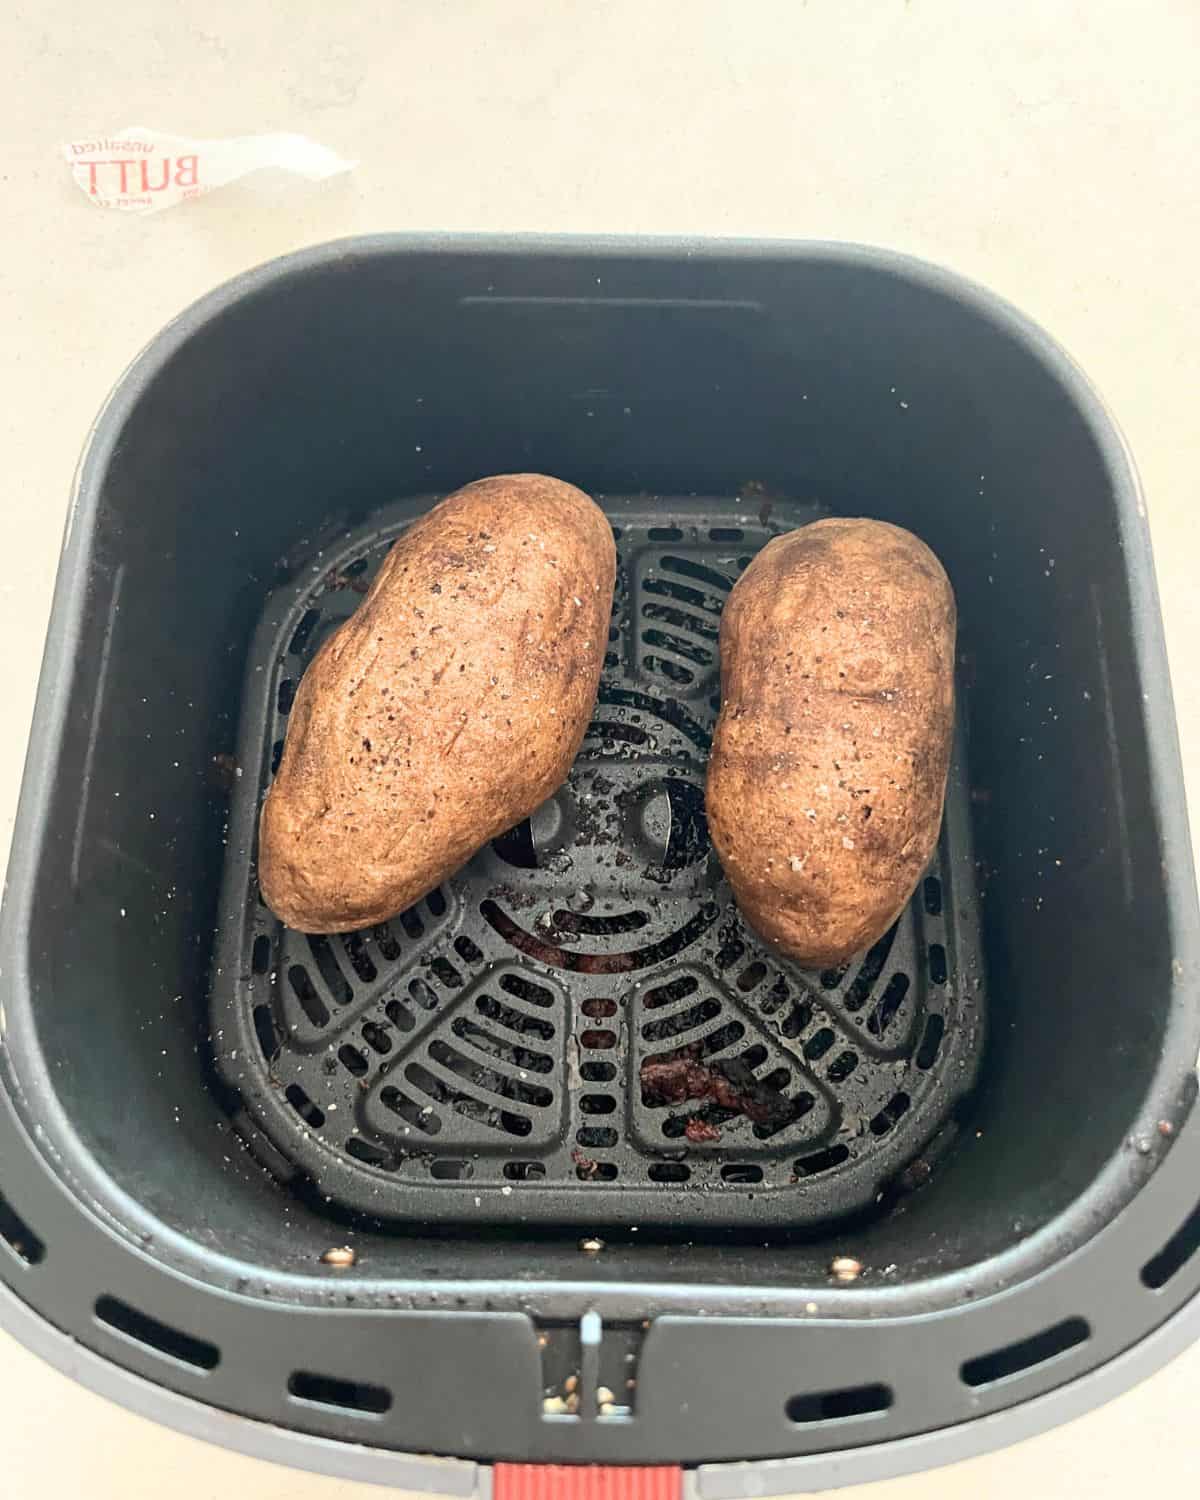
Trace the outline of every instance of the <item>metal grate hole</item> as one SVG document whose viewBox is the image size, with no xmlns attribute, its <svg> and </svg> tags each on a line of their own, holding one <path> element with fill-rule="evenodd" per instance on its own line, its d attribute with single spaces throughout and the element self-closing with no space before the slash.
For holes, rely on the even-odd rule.
<svg viewBox="0 0 1200 1500">
<path fill-rule="evenodd" d="M 923 899 L 926 912 L 933 917 L 941 914 L 943 908 L 941 883 L 936 876 L 928 876 L 923 883 Z"/>
<path fill-rule="evenodd" d="M 534 869 L 539 866 L 530 822 L 526 819 L 498 836 L 492 840 L 492 847 L 498 856 L 514 868 Z"/>
<path fill-rule="evenodd" d="M 310 1098 L 300 1084 L 292 1083 L 286 1088 L 285 1095 L 287 1100 L 308 1125 L 315 1129 L 321 1128 L 325 1121 L 325 1114 Z"/>
<path fill-rule="evenodd" d="M 454 946 L 457 953 L 467 964 L 476 965 L 483 961 L 484 954 L 469 936 L 463 935 L 456 940 Z"/>
<path fill-rule="evenodd" d="M 642 605 L 642 618 L 669 625 L 687 631 L 691 634 L 714 642 L 718 640 L 719 633 L 716 626 L 687 611 L 649 601 Z"/>
<path fill-rule="evenodd" d="M 646 671 L 659 675 L 680 686 L 690 686 L 695 680 L 695 674 L 689 669 L 684 667 L 668 658 L 648 655 L 643 658 L 643 666 Z"/>
<path fill-rule="evenodd" d="M 576 1140 L 579 1145 L 593 1149 L 612 1147 L 616 1145 L 618 1140 L 618 1133 L 614 1128 L 605 1126 L 583 1126 L 576 1132 Z"/>
<path fill-rule="evenodd" d="M 307 971 L 302 965 L 294 964 L 288 970 L 289 983 L 309 1021 L 317 1028 L 323 1027 L 330 1021 L 330 1013 L 315 988 Z"/>
<path fill-rule="evenodd" d="M 714 527 L 709 530 L 708 535 L 710 540 L 717 543 L 736 543 L 742 541 L 745 533 L 739 528 Z M 746 565 L 745 561 L 739 560 L 742 567 Z"/>
<path fill-rule="evenodd" d="M 416 941 L 424 935 L 424 927 L 416 910 L 411 908 L 400 914 L 398 919 L 410 939 Z"/>
<path fill-rule="evenodd" d="M 769 1139 L 810 1112 L 815 1107 L 816 1101 L 815 1096 L 802 1090 L 787 1100 L 787 1110 L 779 1119 L 768 1124 L 754 1124 L 753 1133 L 758 1140 Z"/>
<path fill-rule="evenodd" d="M 425 901 L 428 910 L 436 917 L 442 917 L 448 908 L 448 901 L 440 888 L 436 888 L 426 896 Z"/>
<path fill-rule="evenodd" d="M 817 1031 L 804 1045 L 803 1052 L 806 1060 L 815 1061 L 824 1056 L 835 1044 L 837 1040 L 836 1033 L 826 1026 Z"/>
<path fill-rule="evenodd" d="M 727 594 L 732 587 L 732 580 L 711 568 L 688 559 L 665 554 L 660 561 L 663 570 L 707 584 L 721 595 Z"/>
<path fill-rule="evenodd" d="M 756 1068 L 766 1061 L 769 1054 L 765 1046 L 756 1043 L 741 1054 L 741 1061 L 751 1068 Z"/>
<path fill-rule="evenodd" d="M 885 935 L 869 949 L 855 978 L 846 994 L 844 1002 L 847 1010 L 856 1011 L 864 1004 L 881 974 L 894 942 L 897 928 L 894 924 Z"/>
<path fill-rule="evenodd" d="M 372 930 L 372 935 L 381 954 L 388 962 L 394 962 L 399 959 L 402 951 L 401 946 L 393 934 L 389 924 L 385 922 L 377 925 Z"/>
<path fill-rule="evenodd" d="M 318 935 L 310 935 L 308 939 L 308 946 L 322 978 L 335 1001 L 343 1006 L 351 1003 L 354 997 L 353 989 L 341 971 L 328 938 Z"/>
<path fill-rule="evenodd" d="M 45 1244 L 7 1200 L 0 1194 L 0 1238 L 26 1266 L 38 1265 L 45 1257 L 46 1249 Z"/>
<path fill-rule="evenodd" d="M 358 1049 L 348 1043 L 340 1047 L 337 1055 L 339 1059 L 349 1072 L 356 1078 L 363 1077 L 368 1071 L 368 1063 L 365 1055 Z"/>
<path fill-rule="evenodd" d="M 605 1115 L 615 1113 L 616 1101 L 611 1095 L 601 1094 L 588 1094 L 581 1096 L 579 1102 L 580 1112 L 586 1115 Z"/>
<path fill-rule="evenodd" d="M 546 1173 L 545 1164 L 539 1161 L 509 1161 L 504 1164 L 503 1174 L 506 1179 L 513 1181 L 528 1181 L 545 1178 Z"/>
<path fill-rule="evenodd" d="M 553 1071 L 554 1059 L 550 1054 L 537 1051 L 496 1036 L 466 1017 L 458 1017 L 452 1022 L 451 1031 L 453 1035 L 487 1055 L 508 1063 L 518 1069 L 545 1074 Z"/>
<path fill-rule="evenodd" d="M 722 1009 L 721 1002 L 710 998 L 695 1006 L 664 1018 L 648 1022 L 642 1026 L 641 1033 L 644 1039 L 651 1042 L 664 1041 L 693 1030 L 719 1015 Z"/>
<path fill-rule="evenodd" d="M 768 992 L 759 997 L 759 1007 L 763 1014 L 768 1016 L 774 1014 L 787 999 L 789 994 L 787 981 L 783 976 L 779 976 Z"/>
<path fill-rule="evenodd" d="M 277 693 L 277 710 L 282 715 L 286 715 L 290 712 L 295 698 L 296 684 L 292 678 L 285 678 L 280 681 Z"/>
<path fill-rule="evenodd" d="M 382 1055 L 390 1053 L 392 1049 L 392 1041 L 386 1029 L 382 1026 L 375 1022 L 365 1022 L 362 1028 L 363 1038 L 374 1051 Z"/>
<path fill-rule="evenodd" d="M 672 652 L 690 662 L 704 668 L 710 667 L 713 662 L 713 652 L 706 647 L 679 635 L 652 626 L 641 632 L 641 639 L 644 644 Z"/>
<path fill-rule="evenodd" d="M 349 962 L 359 980 L 367 984 L 374 982 L 378 975 L 377 969 L 366 948 L 365 940 L 362 933 L 343 934 L 341 941 Z"/>
<path fill-rule="evenodd" d="M 941 1014 L 933 1013 L 928 1016 L 919 1049 L 916 1056 L 917 1067 L 922 1070 L 927 1070 L 933 1066 L 939 1052 L 945 1029 L 945 1021 Z"/>
<path fill-rule="evenodd" d="M 802 1425 L 850 1420 L 882 1415 L 892 1407 L 894 1396 L 890 1388 L 880 1383 L 871 1383 L 836 1390 L 792 1396 L 785 1404 L 785 1414 L 791 1422 Z"/>
<path fill-rule="evenodd" d="M 95 1318 L 105 1327 L 151 1350 L 155 1353 L 204 1371 L 214 1370 L 220 1362 L 220 1352 L 216 1345 L 175 1328 L 110 1295 L 102 1295 L 94 1304 Z"/>
<path fill-rule="evenodd" d="M 444 957 L 437 957 L 430 963 L 430 970 L 444 987 L 455 988 L 462 986 L 463 979 L 458 970 Z"/>
<path fill-rule="evenodd" d="M 288 649 L 292 655 L 301 655 L 312 633 L 320 619 L 320 610 L 309 608 L 302 616 L 293 634 Z"/>
<path fill-rule="evenodd" d="M 877 1115 L 870 1121 L 870 1131 L 877 1136 L 885 1135 L 907 1111 L 910 1104 L 910 1099 L 907 1093 L 899 1092 L 894 1095 Z"/>
<path fill-rule="evenodd" d="M 611 1181 L 617 1178 L 619 1169 L 616 1164 L 608 1161 L 582 1160 L 576 1162 L 576 1176 L 579 1180 L 588 1181 Z"/>
<path fill-rule="evenodd" d="M 614 1000 L 607 998 L 595 998 L 584 1001 L 581 1007 L 582 1014 L 590 1019 L 599 1020 L 611 1018 L 617 1012 L 617 1005 Z"/>
<path fill-rule="evenodd" d="M 699 987 L 697 979 L 690 975 L 684 975 L 668 983 L 646 991 L 642 1002 L 645 1009 L 658 1008 L 684 998 L 696 992 Z"/>
<path fill-rule="evenodd" d="M 788 1013 L 781 1023 L 780 1030 L 783 1037 L 788 1040 L 794 1040 L 805 1030 L 812 1020 L 812 1007 L 810 1003 L 804 1000 L 793 1000 Z"/>
<path fill-rule="evenodd" d="M 255 938 L 252 949 L 252 969 L 254 973 L 263 974 L 269 972 L 271 960 L 271 940 L 265 935 L 260 935 Z"/>
<path fill-rule="evenodd" d="M 1156 1290 L 1164 1286 L 1183 1266 L 1200 1247 L 1200 1204 L 1199 1204 L 1157 1254 L 1143 1266 L 1140 1274 L 1142 1282 L 1149 1288 Z"/>
<path fill-rule="evenodd" d="M 278 1055 L 280 1048 L 280 1038 L 276 1028 L 270 1006 L 264 1003 L 254 1007 L 253 1017 L 256 1035 L 262 1055 L 270 1062 Z"/>
<path fill-rule="evenodd" d="M 617 1035 L 614 1031 L 606 1029 L 590 1029 L 583 1032 L 580 1037 L 580 1045 L 587 1050 L 605 1050 L 615 1048 L 617 1040 Z"/>
<path fill-rule="evenodd" d="M 940 985 L 945 984 L 948 976 L 948 969 L 946 951 L 943 945 L 939 943 L 929 944 L 928 956 L 929 966 L 929 976 L 932 983 Z"/>
<path fill-rule="evenodd" d="M 559 932 L 572 935 L 601 937 L 619 935 L 640 929 L 647 925 L 650 919 L 647 913 L 637 910 L 607 915 L 593 915 L 574 912 L 569 909 L 559 909 L 552 914 L 553 925 Z"/>
<path fill-rule="evenodd" d="M 473 1164 L 469 1160 L 454 1158 L 435 1158 L 430 1164 L 430 1175 L 437 1180 L 466 1180 L 472 1178 L 474 1174 Z"/>
<path fill-rule="evenodd" d="M 553 1023 L 541 1017 L 532 1016 L 499 1002 L 489 995 L 482 995 L 476 1001 L 475 1008 L 478 1014 L 503 1026 L 519 1035 L 536 1037 L 548 1041 L 554 1036 L 555 1029 Z"/>
<path fill-rule="evenodd" d="M 669 1183 L 680 1183 L 688 1181 L 691 1175 L 690 1168 L 683 1162 L 657 1162 L 650 1165 L 648 1169 L 648 1175 L 651 1181 Z"/>
<path fill-rule="evenodd" d="M 549 1088 L 512 1077 L 482 1065 L 462 1054 L 440 1037 L 430 1043 L 428 1050 L 430 1058 L 475 1087 L 505 1098 L 535 1107 L 547 1107 L 553 1103 L 554 1095 Z M 411 1067 L 405 1076 L 414 1079 Z"/>
<path fill-rule="evenodd" d="M 836 1167 L 847 1160 L 850 1155 L 849 1149 L 843 1144 L 836 1144 L 825 1149 L 796 1160 L 793 1165 L 793 1171 L 798 1178 L 813 1176 Z"/>
<path fill-rule="evenodd" d="M 381 1386 L 304 1371 L 295 1371 L 288 1380 L 288 1390 L 292 1397 L 310 1404 L 368 1415 L 381 1415 L 389 1410 L 392 1404 L 392 1396 L 389 1390 Z"/>
<path fill-rule="evenodd" d="M 761 1182 L 763 1178 L 763 1171 L 761 1167 L 755 1164 L 747 1163 L 728 1163 L 721 1167 L 721 1176 L 724 1181 L 736 1184 L 753 1184 Z"/>
<path fill-rule="evenodd" d="M 430 1010 L 436 1009 L 439 1002 L 437 994 L 426 981 L 420 978 L 414 978 L 409 982 L 408 989 L 410 995 L 423 1009 Z"/>
<path fill-rule="evenodd" d="M 604 1061 L 586 1061 L 580 1065 L 580 1077 L 586 1082 L 601 1083 L 610 1082 L 616 1077 L 616 1069 L 614 1064 Z"/>
<path fill-rule="evenodd" d="M 384 1008 L 386 1016 L 400 1031 L 407 1032 L 412 1031 L 416 1023 L 415 1018 L 410 1010 L 398 1000 L 394 999 L 387 1001 Z"/>
<path fill-rule="evenodd" d="M 275 740 L 272 746 L 270 761 L 270 773 L 273 777 L 277 772 L 282 758 L 284 743 L 283 737 Z"/>
<path fill-rule="evenodd" d="M 827 1072 L 827 1076 L 832 1083 L 840 1083 L 849 1078 L 857 1065 L 858 1059 L 857 1054 L 848 1050 L 839 1054 L 831 1064 Z"/>
<path fill-rule="evenodd" d="M 1032 1336 L 964 1362 L 960 1369 L 961 1378 L 966 1385 L 977 1389 L 1025 1372 L 1060 1356 L 1088 1340 L 1091 1332 L 1089 1324 L 1081 1317 L 1076 1316 L 1064 1320 Z"/>
<path fill-rule="evenodd" d="M 868 1030 L 872 1035 L 881 1036 L 886 1032 L 897 1013 L 910 986 L 910 980 L 906 974 L 897 972 L 890 980 L 879 1002 L 868 1019 Z"/>
<path fill-rule="evenodd" d="M 411 1126 L 428 1135 L 437 1135 L 442 1127 L 440 1117 L 428 1106 L 421 1106 L 393 1086 L 383 1088 L 380 1094 L 381 1103 Z"/>
<path fill-rule="evenodd" d="M 554 993 L 548 988 L 520 975 L 504 974 L 500 980 L 500 988 L 515 997 L 540 1006 L 549 1007 L 554 1003 Z"/>
<path fill-rule="evenodd" d="M 680 603 L 700 609 L 715 616 L 719 616 L 722 606 L 722 600 L 671 578 L 647 578 L 642 585 L 646 593 L 660 597 L 668 597 Z"/>
<path fill-rule="evenodd" d="M 819 975 L 821 987 L 826 990 L 833 990 L 839 987 L 843 980 L 847 971 L 847 965 L 823 971 Z"/>
<path fill-rule="evenodd" d="M 381 1167 L 392 1167 L 396 1164 L 390 1152 L 380 1146 L 356 1136 L 350 1136 L 345 1143 L 345 1150 L 349 1155 L 366 1165 Z"/>
<path fill-rule="evenodd" d="M 747 967 L 738 978 L 737 982 L 739 990 L 745 993 L 753 989 L 765 976 L 767 972 L 766 965 L 760 961 L 756 961 Z"/>
</svg>

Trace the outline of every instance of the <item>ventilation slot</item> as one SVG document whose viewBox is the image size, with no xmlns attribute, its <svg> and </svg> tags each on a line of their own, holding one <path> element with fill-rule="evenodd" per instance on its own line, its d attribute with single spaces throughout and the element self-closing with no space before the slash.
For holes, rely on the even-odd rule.
<svg viewBox="0 0 1200 1500">
<path fill-rule="evenodd" d="M 948 969 L 946 952 L 944 946 L 938 943 L 934 943 L 929 946 L 928 957 L 930 982 L 940 985 L 945 984 L 948 976 Z"/>
<path fill-rule="evenodd" d="M 830 1391 L 792 1396 L 785 1405 L 785 1414 L 795 1424 L 808 1424 L 849 1420 L 881 1415 L 891 1407 L 894 1398 L 890 1388 L 882 1384 L 872 1383 Z"/>
<path fill-rule="evenodd" d="M 870 1131 L 877 1136 L 885 1135 L 907 1111 L 910 1104 L 910 1097 L 902 1091 L 894 1095 L 877 1115 L 870 1121 Z"/>
<path fill-rule="evenodd" d="M 909 976 L 902 973 L 895 973 L 889 982 L 878 1004 L 868 1019 L 868 1031 L 874 1036 L 882 1036 L 890 1026 L 897 1013 L 910 986 Z"/>
<path fill-rule="evenodd" d="M 763 1178 L 763 1171 L 761 1167 L 755 1164 L 726 1164 L 721 1169 L 721 1176 L 724 1181 L 735 1184 L 753 1184 L 761 1182 Z"/>
<path fill-rule="evenodd" d="M 469 1161 L 464 1159 L 436 1158 L 430 1164 L 430 1175 L 437 1180 L 466 1180 L 473 1177 L 473 1164 Z"/>
<path fill-rule="evenodd" d="M 4 1197 L 0 1194 L 0 1237 L 20 1260 L 28 1266 L 39 1264 L 45 1258 L 45 1244 L 16 1212 Z"/>
<path fill-rule="evenodd" d="M 270 968 L 271 952 L 271 941 L 266 935 L 258 935 L 254 941 L 252 951 L 252 971 L 257 974 L 266 974 Z"/>
<path fill-rule="evenodd" d="M 278 1055 L 280 1048 L 280 1040 L 270 1008 L 265 1002 L 254 1007 L 253 1016 L 256 1034 L 262 1054 L 269 1061 L 273 1061 Z"/>
<path fill-rule="evenodd" d="M 792 1166 L 797 1177 L 809 1177 L 831 1169 L 846 1161 L 851 1154 L 845 1145 L 837 1144 L 799 1159 Z"/>
<path fill-rule="evenodd" d="M 388 1411 L 393 1403 L 391 1393 L 384 1387 L 327 1376 L 310 1372 L 298 1371 L 292 1374 L 288 1382 L 289 1393 L 296 1399 L 310 1404 L 368 1415 L 380 1415 Z"/>
<path fill-rule="evenodd" d="M 656 1182 L 671 1183 L 680 1183 L 688 1181 L 691 1174 L 690 1169 L 686 1164 L 679 1162 L 660 1162 L 651 1164 L 648 1170 L 649 1179 Z"/>
<path fill-rule="evenodd" d="M 1148 1288 L 1155 1290 L 1164 1286 L 1182 1267 L 1200 1246 L 1200 1203 L 1161 1250 L 1142 1267 L 1141 1279 Z"/>
<path fill-rule="evenodd" d="M 867 953 L 857 975 L 846 993 L 844 1002 L 847 1009 L 853 1011 L 860 1009 L 865 1002 L 882 972 L 894 942 L 897 929 L 894 925 Z"/>
<path fill-rule="evenodd" d="M 289 967 L 288 976 L 290 985 L 309 1021 L 317 1028 L 322 1028 L 329 1022 L 330 1014 L 316 990 L 306 969 L 297 963 Z"/>
<path fill-rule="evenodd" d="M 943 909 L 941 884 L 937 877 L 931 876 L 925 879 L 923 886 L 923 895 L 925 910 L 930 916 L 937 916 L 941 914 Z"/>
<path fill-rule="evenodd" d="M 301 1086 L 294 1083 L 286 1087 L 285 1096 L 291 1105 L 312 1128 L 318 1129 L 324 1125 L 325 1114 L 313 1102 Z"/>
<path fill-rule="evenodd" d="M 211 1371 L 217 1367 L 220 1357 L 218 1348 L 207 1341 L 194 1337 L 158 1320 L 114 1297 L 108 1295 L 99 1297 L 94 1307 L 95 1318 L 107 1328 L 151 1350 L 155 1353 L 204 1371 Z"/>
<path fill-rule="evenodd" d="M 320 619 L 320 611 L 313 609 L 308 609 L 302 617 L 293 634 L 289 647 L 289 653 L 299 656 L 303 651 L 312 633 Z"/>
<path fill-rule="evenodd" d="M 537 1161 L 509 1161 L 504 1164 L 503 1173 L 504 1177 L 511 1181 L 529 1181 L 544 1178 L 546 1174 L 546 1168 L 544 1163 Z"/>
<path fill-rule="evenodd" d="M 939 1052 L 945 1029 L 944 1018 L 939 1014 L 930 1014 L 927 1019 L 923 1037 L 916 1058 L 917 1067 L 926 1071 L 933 1066 Z"/>
<path fill-rule="evenodd" d="M 395 1164 L 393 1157 L 386 1149 L 353 1135 L 344 1143 L 347 1154 L 366 1165 L 382 1168 L 393 1168 Z"/>
<path fill-rule="evenodd" d="M 1091 1329 L 1082 1317 L 1072 1317 L 1019 1342 L 1011 1344 L 965 1362 L 960 1371 L 963 1382 L 974 1388 L 986 1386 L 1025 1372 L 1058 1357 L 1088 1340 Z"/>
</svg>

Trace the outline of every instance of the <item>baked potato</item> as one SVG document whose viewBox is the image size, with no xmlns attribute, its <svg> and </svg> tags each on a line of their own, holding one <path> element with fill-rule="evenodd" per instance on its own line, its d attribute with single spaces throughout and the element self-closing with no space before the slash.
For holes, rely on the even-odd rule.
<svg viewBox="0 0 1200 1500">
<path fill-rule="evenodd" d="M 940 562 L 921 540 L 895 525 L 868 519 L 825 519 L 772 540 L 749 565 L 730 593 L 720 625 L 721 705 L 707 777 L 706 808 L 712 841 L 745 920 L 776 949 L 806 968 L 835 967 L 878 939 L 904 909 L 935 847 L 941 823 L 953 728 L 956 609 L 953 591 Z"/>
<path fill-rule="evenodd" d="M 312 934 L 348 930 L 380 922 L 403 911 L 453 873 L 490 839 L 524 819 L 565 781 L 594 707 L 612 607 L 616 552 L 609 522 L 588 495 L 564 482 L 541 475 L 519 474 L 480 479 L 444 499 L 407 530 L 392 547 L 358 610 L 323 644 L 302 678 L 293 705 L 279 768 L 261 812 L 257 870 L 266 904 L 289 926 Z"/>
</svg>

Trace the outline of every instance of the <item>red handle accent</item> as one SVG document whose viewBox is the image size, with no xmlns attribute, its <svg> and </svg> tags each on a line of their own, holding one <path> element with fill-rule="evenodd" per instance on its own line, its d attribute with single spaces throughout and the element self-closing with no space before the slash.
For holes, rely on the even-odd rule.
<svg viewBox="0 0 1200 1500">
<path fill-rule="evenodd" d="M 682 1473 L 679 1465 L 638 1467 L 633 1466 L 543 1465 L 538 1464 L 496 1463 L 493 1470 L 493 1500 L 681 1500 Z"/>
</svg>

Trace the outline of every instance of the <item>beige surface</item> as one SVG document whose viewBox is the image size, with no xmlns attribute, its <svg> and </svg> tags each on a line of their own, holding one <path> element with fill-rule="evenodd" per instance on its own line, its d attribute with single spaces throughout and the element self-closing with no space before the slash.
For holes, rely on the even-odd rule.
<svg viewBox="0 0 1200 1500">
<path fill-rule="evenodd" d="M 948 263 L 1005 293 L 1050 328 L 1095 377 L 1128 433 L 1148 491 L 1189 786 L 1200 806 L 1200 589 L 1194 473 L 1200 333 L 1194 269 L 1200 262 L 1200 124 L 1195 79 L 1200 12 L 1194 0 L 961 6 L 956 0 L 613 1 L 569 7 L 551 0 L 345 4 L 114 0 L 92 7 L 46 0 L 0 19 L 0 179 L 5 221 L 0 253 L 0 451 L 3 455 L 0 597 L 0 844 L 7 844 L 71 473 L 82 437 L 106 391 L 137 348 L 183 305 L 229 275 L 283 250 L 350 232 L 404 227 L 686 232 L 835 237 L 883 243 Z M 102 1500 L 215 1500 L 251 1491 L 258 1500 L 347 1500 L 380 1492 L 259 1464 L 163 1431 L 82 1391 L 0 1337 L 0 1470 L 5 1494 Z M 855 1491 L 856 1500 L 934 1500 L 940 1496 L 1125 1496 L 1132 1486 L 1186 1483 L 1199 1443 L 1200 1349 L 1102 1411 L 1016 1449 L 938 1473 Z M 362 162 L 355 175 L 312 188 L 279 179 L 240 186 L 145 221 L 104 214 L 86 204 L 53 151 L 59 140 L 139 123 L 205 135 L 299 128 Z"/>
</svg>

